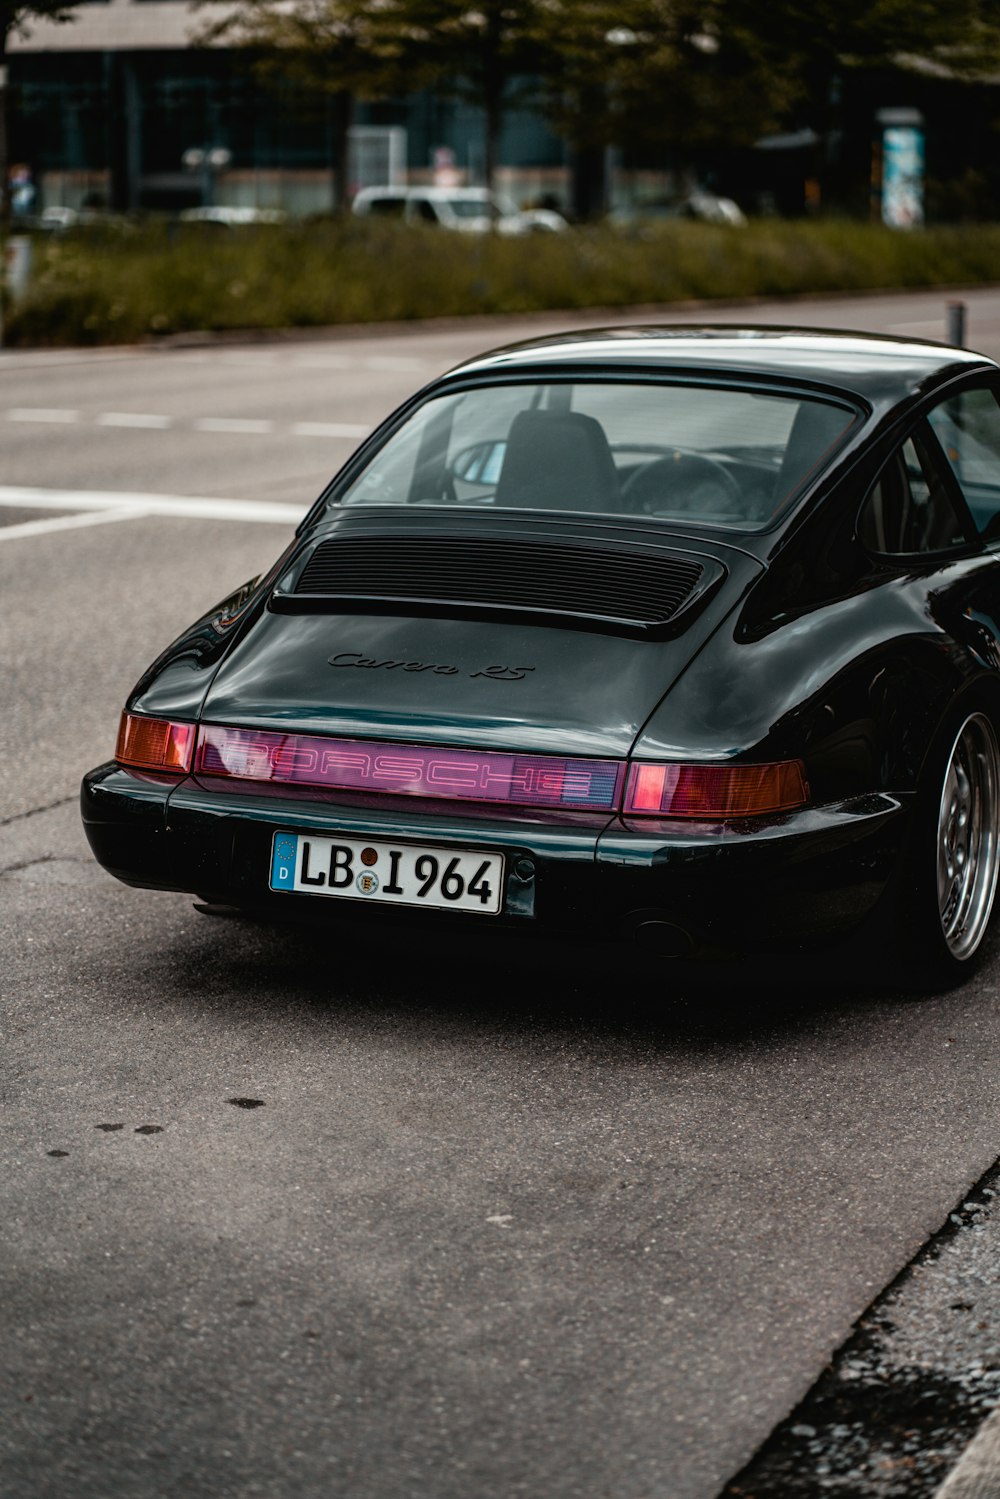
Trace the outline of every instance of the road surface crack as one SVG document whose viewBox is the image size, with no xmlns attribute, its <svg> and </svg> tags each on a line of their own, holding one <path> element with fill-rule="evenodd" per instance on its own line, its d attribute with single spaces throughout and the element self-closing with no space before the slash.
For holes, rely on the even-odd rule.
<svg viewBox="0 0 1000 1499">
<path fill-rule="evenodd" d="M 56 809 L 74 802 L 78 799 L 75 793 L 35 808 L 0 818 L 0 828 L 11 825 L 15 823 Z"/>
</svg>

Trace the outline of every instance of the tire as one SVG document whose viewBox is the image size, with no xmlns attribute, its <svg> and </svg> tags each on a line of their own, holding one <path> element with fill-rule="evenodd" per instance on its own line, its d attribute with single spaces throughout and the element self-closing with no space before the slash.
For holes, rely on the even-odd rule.
<svg viewBox="0 0 1000 1499">
<path fill-rule="evenodd" d="M 972 974 L 980 958 L 995 901 L 1000 863 L 1000 750 L 993 718 L 982 705 L 969 703 L 948 719 L 929 756 L 901 885 L 899 936 L 904 958 L 914 965 L 918 988 L 952 987 Z"/>
</svg>

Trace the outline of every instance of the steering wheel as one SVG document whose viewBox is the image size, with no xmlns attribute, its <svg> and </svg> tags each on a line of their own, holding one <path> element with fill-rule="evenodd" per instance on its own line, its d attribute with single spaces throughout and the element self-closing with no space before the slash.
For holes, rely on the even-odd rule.
<svg viewBox="0 0 1000 1499">
<path fill-rule="evenodd" d="M 664 516 L 687 513 L 715 513 L 743 509 L 743 499 L 739 485 L 721 462 L 703 455 L 678 449 L 639 468 L 624 481 L 621 490 L 622 497 L 643 514 Z"/>
</svg>

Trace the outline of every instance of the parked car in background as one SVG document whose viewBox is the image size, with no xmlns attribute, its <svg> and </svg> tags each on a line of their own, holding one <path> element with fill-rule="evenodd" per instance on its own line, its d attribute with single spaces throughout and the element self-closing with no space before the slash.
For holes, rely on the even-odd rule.
<svg viewBox="0 0 1000 1499">
<path fill-rule="evenodd" d="M 216 205 L 185 208 L 178 216 L 182 223 L 208 225 L 224 228 L 235 228 L 282 224 L 287 221 L 287 215 L 282 209 L 227 205 Z"/>
<path fill-rule="evenodd" d="M 617 227 L 628 227 L 666 220 L 682 219 L 741 227 L 747 223 L 746 217 L 736 202 L 731 198 L 700 190 L 679 198 L 674 197 L 651 199 L 616 208 L 609 216 L 609 221 Z"/>
<path fill-rule="evenodd" d="M 129 222 L 124 216 L 99 208 L 74 208 L 62 205 L 50 205 L 35 217 L 20 217 L 14 220 L 14 229 L 35 230 L 47 234 L 57 235 L 73 231 L 90 231 L 121 230 L 129 227 Z"/>
<path fill-rule="evenodd" d="M 505 235 L 520 235 L 536 232 L 560 232 L 568 228 L 567 221 L 558 213 L 549 209 L 519 209 L 508 199 L 484 187 L 372 187 L 363 189 L 354 198 L 353 211 L 359 215 L 397 218 L 409 223 L 435 225 L 460 232 L 481 233 L 493 230 Z"/>
</svg>

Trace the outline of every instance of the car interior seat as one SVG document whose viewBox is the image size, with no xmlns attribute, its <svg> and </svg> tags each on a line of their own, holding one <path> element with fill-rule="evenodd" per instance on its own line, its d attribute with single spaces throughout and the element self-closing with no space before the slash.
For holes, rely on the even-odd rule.
<svg viewBox="0 0 1000 1499">
<path fill-rule="evenodd" d="M 818 401 L 804 400 L 800 404 L 790 430 L 785 450 L 775 484 L 774 495 L 775 504 L 779 504 L 812 473 L 847 427 L 850 417 L 844 409 Z"/>
<path fill-rule="evenodd" d="M 534 509 L 603 511 L 616 509 L 619 495 L 618 475 L 604 429 L 595 418 L 578 412 L 525 410 L 516 415 L 508 435 L 505 457 L 495 495 L 495 505 Z"/>
</svg>

